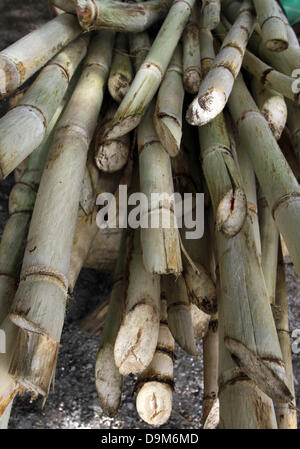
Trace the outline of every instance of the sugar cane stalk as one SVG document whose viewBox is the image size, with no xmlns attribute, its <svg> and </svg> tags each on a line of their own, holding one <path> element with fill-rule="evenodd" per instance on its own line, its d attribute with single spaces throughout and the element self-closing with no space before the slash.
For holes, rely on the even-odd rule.
<svg viewBox="0 0 300 449">
<path fill-rule="evenodd" d="M 66 110 L 57 128 L 39 190 L 32 218 L 21 274 L 21 280 L 10 315 L 14 323 L 27 330 L 44 335 L 59 343 L 63 324 L 67 294 L 68 283 L 67 279 L 81 187 L 83 178 L 88 148 L 93 135 L 102 101 L 107 74 L 111 58 L 112 44 L 111 33 L 102 32 L 95 37 L 91 45 L 82 74 Z M 52 301 L 44 300 L 48 295 L 52 297 Z M 48 207 L 43 207 L 46 202 Z"/>
<path fill-rule="evenodd" d="M 134 67 L 136 73 L 144 61 L 151 47 L 149 36 L 147 32 L 142 32 L 140 33 L 133 33 L 129 34 L 129 43 L 130 53 L 133 58 Z"/>
<path fill-rule="evenodd" d="M 132 32 L 140 32 L 144 31 L 154 23 L 163 18 L 167 13 L 172 4 L 172 0 L 151 0 L 146 2 L 132 3 L 117 1 L 112 2 L 109 0 L 75 0 L 77 14 L 79 22 L 83 29 L 90 31 L 92 30 L 105 28 L 117 31 Z"/>
<path fill-rule="evenodd" d="M 127 134 L 118 138 L 112 139 L 104 137 L 106 127 L 114 116 L 117 109 L 117 104 L 112 102 L 109 106 L 95 140 L 95 160 L 99 169 L 105 172 L 112 173 L 122 169 L 127 163 L 130 151 L 130 135 Z"/>
<path fill-rule="evenodd" d="M 201 126 L 209 122 L 223 111 L 233 87 L 234 82 L 241 68 L 243 58 L 249 38 L 253 30 L 255 19 L 252 12 L 252 4 L 247 0 L 242 3 L 240 12 L 237 19 L 225 38 L 221 48 L 210 70 L 202 82 L 198 95 L 190 105 L 186 115 L 187 122 L 193 125 Z"/>
<path fill-rule="evenodd" d="M 195 4 L 183 34 L 183 81 L 185 90 L 189 93 L 194 95 L 198 93 L 202 77 L 201 74 L 201 62 L 199 39 L 199 24 L 198 26 L 199 16 L 198 6 L 196 2 Z"/>
<path fill-rule="evenodd" d="M 161 276 L 161 283 L 162 295 L 167 301 L 168 309 L 168 322 L 169 328 L 176 342 L 190 355 L 198 355 L 198 351 L 195 343 L 195 339 L 192 322 L 190 304 L 184 279 L 181 275 L 177 279 L 172 275 L 167 276 Z"/>
<path fill-rule="evenodd" d="M 126 375 L 130 373 L 139 373 L 149 366 L 154 354 L 157 343 L 159 330 L 160 298 L 160 293 L 159 276 L 154 274 L 149 273 L 143 268 L 141 247 L 140 242 L 140 234 L 138 230 L 133 233 L 128 231 L 127 243 L 126 270 L 127 282 L 125 304 L 125 312 L 122 323 L 117 336 L 114 348 L 115 363 L 122 375 Z"/>
<path fill-rule="evenodd" d="M 253 97 L 257 105 L 267 121 L 274 136 L 276 140 L 279 140 L 287 121 L 287 107 L 284 99 L 282 95 L 275 91 L 267 87 L 263 86 L 257 78 L 253 78 L 251 85 Z"/>
<path fill-rule="evenodd" d="M 62 14 L 38 29 L 33 31 L 21 39 L 4 50 L 0 54 L 0 94 L 5 95 L 11 93 L 20 86 L 36 72 L 66 45 L 77 37 L 82 31 L 75 17 L 69 14 Z"/>
<path fill-rule="evenodd" d="M 52 117 L 62 100 L 71 79 L 79 63 L 85 55 L 88 43 L 87 37 L 79 37 L 76 41 L 71 43 L 48 64 L 41 72 L 39 76 L 25 94 L 18 104 L 5 115 L 0 121 L 0 172 L 2 179 L 9 174 L 41 143 L 45 135 L 47 128 Z"/>
<path fill-rule="evenodd" d="M 215 29 L 218 24 L 220 20 L 221 2 L 221 0 L 203 0 L 202 4 L 200 24 L 202 28 L 207 28 L 205 29 L 211 30 Z"/>
<path fill-rule="evenodd" d="M 121 102 L 128 91 L 133 77 L 132 67 L 130 58 L 128 54 L 128 48 L 127 35 L 123 33 L 118 33 L 115 42 L 114 54 L 110 71 L 108 82 L 108 88 L 110 93 L 112 97 L 117 103 L 121 103 Z"/>
<path fill-rule="evenodd" d="M 174 212 L 174 202 L 172 196 L 174 191 L 170 159 L 169 155 L 165 152 L 157 137 L 154 127 L 153 120 L 154 104 L 152 102 L 138 129 L 139 166 L 140 172 L 140 182 L 141 192 L 145 194 L 148 200 L 147 210 L 142 206 L 142 219 L 146 226 L 141 228 L 141 241 L 143 256 L 143 263 L 146 270 L 150 273 L 164 274 L 173 273 L 178 275 L 182 270 L 182 265 L 180 248 L 179 233 Z M 157 200 L 153 198 L 154 193 L 158 196 Z M 153 244 L 156 250 L 153 253 Z M 152 209 L 148 210 L 149 205 Z"/>
<path fill-rule="evenodd" d="M 139 375 L 137 386 L 138 389 L 136 399 L 136 405 L 139 416 L 147 423 L 156 426 L 160 426 L 166 423 L 171 415 L 172 407 L 172 400 L 174 383 L 173 378 L 174 348 L 174 340 L 168 326 L 167 304 L 164 298 L 161 303 L 161 316 L 159 332 L 156 349 L 152 360 L 148 368 Z"/>
<path fill-rule="evenodd" d="M 95 367 L 95 377 L 96 387 L 101 407 L 105 414 L 111 417 L 115 415 L 120 405 L 123 381 L 123 377 L 120 373 L 115 363 L 114 356 L 114 347 L 116 339 L 121 323 L 124 312 L 127 280 L 125 276 L 126 248 L 126 234 L 124 230 L 118 259 L 114 275 L 114 282 L 110 296 L 109 305 L 104 327 L 97 356 Z"/>
<path fill-rule="evenodd" d="M 286 26 L 283 20 L 279 5 L 276 0 L 270 0 L 264 1 L 254 0 L 254 3 L 257 14 L 259 24 L 261 28 L 263 44 L 268 50 L 276 52 L 280 52 L 286 50 L 289 46 L 287 33 Z"/>
<path fill-rule="evenodd" d="M 182 76 L 182 48 L 178 45 L 175 50 L 165 76 L 158 93 L 154 116 L 154 125 L 159 138 L 164 148 L 171 157 L 176 156 L 180 150 L 180 147 L 182 135 L 182 113 L 184 96 L 184 92 Z"/>
<path fill-rule="evenodd" d="M 293 145 L 293 149 L 299 163 L 300 163 L 300 125 L 299 127 L 300 119 L 300 108 L 289 101 L 287 101 L 288 114 L 287 121 L 287 126 L 291 134 L 291 137 Z"/>
<path fill-rule="evenodd" d="M 279 230 L 281 232 L 286 243 L 298 273 L 300 274 L 300 216 L 299 212 L 300 202 L 300 187 L 292 171 L 286 161 L 265 119 L 260 113 L 245 85 L 241 74 L 236 82 L 229 102 L 229 106 L 232 115 L 238 127 L 241 143 L 246 148 L 251 160 L 260 185 L 269 205 L 272 214 Z M 263 143 L 258 146 L 258 142 Z"/>
<path fill-rule="evenodd" d="M 202 406 L 202 422 L 204 426 L 208 420 L 209 415 L 216 402 L 218 402 L 218 354 L 219 350 L 218 343 L 218 320 L 217 316 L 213 316 L 210 321 L 208 331 L 203 341 L 203 363 L 204 369 L 203 373 L 204 377 L 204 388 Z M 215 426 L 216 428 L 218 424 L 218 419 L 216 419 Z"/>
<path fill-rule="evenodd" d="M 54 6 L 66 12 L 76 14 L 75 0 L 50 0 L 50 3 Z"/>
<path fill-rule="evenodd" d="M 275 321 L 286 370 L 288 383 L 289 388 L 293 395 L 295 395 L 291 348 L 290 340 L 288 316 L 288 308 L 285 273 L 283 258 L 281 249 L 279 246 L 277 275 L 276 292 L 276 299 L 275 303 L 276 307 Z M 296 404 L 294 399 L 291 404 L 276 404 L 275 408 L 278 426 L 279 429 L 297 429 L 297 414 L 295 408 Z"/>
<path fill-rule="evenodd" d="M 173 3 L 165 20 L 159 32 L 156 37 L 148 54 L 142 65 L 138 71 L 128 92 L 120 105 L 108 131 L 107 137 L 117 137 L 125 134 L 136 127 L 140 122 L 156 92 L 163 78 L 188 19 L 195 0 L 180 0 Z"/>
</svg>

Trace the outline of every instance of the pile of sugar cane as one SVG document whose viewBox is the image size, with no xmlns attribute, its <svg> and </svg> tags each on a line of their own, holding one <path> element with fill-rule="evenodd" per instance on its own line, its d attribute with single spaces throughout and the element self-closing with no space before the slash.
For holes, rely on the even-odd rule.
<svg viewBox="0 0 300 449">
<path fill-rule="evenodd" d="M 82 266 L 111 269 L 117 259 L 112 290 L 95 367 L 96 387 L 103 412 L 114 417 L 120 404 L 123 376 L 136 374 L 136 407 L 141 418 L 155 427 L 168 421 L 172 410 L 174 347 L 175 340 L 190 355 L 197 355 L 196 339 L 202 339 L 204 370 L 203 421 L 204 428 L 293 428 L 297 427 L 282 247 L 287 250 L 300 276 L 300 118 L 299 97 L 300 87 L 293 75 L 300 66 L 300 47 L 295 34 L 276 0 L 201 0 L 157 0 L 129 2 L 102 0 L 52 0 L 56 18 L 0 52 L 0 90 L 2 98 L 10 96 L 12 107 L 0 121 L 0 174 L 3 179 L 15 170 L 16 183 L 9 197 L 9 216 L 0 245 L 0 328 L 6 331 L 6 354 L 0 354 L 0 426 L 6 427 L 14 397 L 26 391 L 46 397 L 54 374 L 66 308 Z M 170 227 L 131 229 L 99 229 L 96 222 L 98 193 L 106 192 L 117 195 L 120 184 L 151 199 L 151 193 L 205 193 L 205 233 L 201 239 L 188 239 L 188 228 L 177 228 L 173 202 L 163 201 L 156 212 L 161 219 L 166 211 L 172 218 Z M 19 89 L 35 72 L 40 72 L 28 88 Z"/>
</svg>

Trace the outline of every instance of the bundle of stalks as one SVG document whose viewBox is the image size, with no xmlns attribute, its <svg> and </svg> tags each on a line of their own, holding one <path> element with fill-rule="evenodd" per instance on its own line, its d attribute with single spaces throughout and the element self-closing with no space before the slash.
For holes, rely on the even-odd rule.
<svg viewBox="0 0 300 449">
<path fill-rule="evenodd" d="M 194 95 L 198 93 L 202 77 L 201 74 L 201 62 L 199 39 L 199 27 L 198 23 L 199 19 L 199 14 L 198 5 L 196 2 L 195 4 L 183 34 L 183 81 L 185 90 L 189 93 Z"/>
<path fill-rule="evenodd" d="M 168 321 L 167 304 L 166 300 L 162 297 L 161 305 L 161 309 L 159 333 L 157 342 L 157 346 L 152 360 L 148 368 L 139 375 L 136 388 L 137 388 L 136 405 L 139 416 L 146 422 L 151 425 L 160 426 L 166 423 L 171 415 L 172 407 L 172 400 L 174 384 L 173 377 L 174 349 L 174 340 L 168 326 Z"/>
<path fill-rule="evenodd" d="M 95 160 L 99 169 L 105 172 L 112 173 L 122 169 L 127 163 L 130 151 L 130 135 L 129 133 L 118 138 L 111 138 L 104 137 L 106 128 L 116 113 L 117 107 L 117 103 L 111 103 L 108 108 L 104 118 L 99 129 L 99 131 L 95 140 Z"/>
<path fill-rule="evenodd" d="M 0 53 L 0 94 L 5 95 L 14 91 L 51 59 L 57 53 L 66 45 L 77 37 L 82 31 L 75 17 L 69 14 L 62 14 L 44 25 L 40 29 L 35 30 L 7 48 Z"/>
<path fill-rule="evenodd" d="M 121 103 L 121 102 L 128 91 L 133 78 L 133 74 L 131 62 L 130 57 L 128 53 L 128 46 L 127 35 L 123 33 L 118 33 L 115 42 L 114 55 L 110 71 L 108 82 L 108 88 L 110 93 L 112 97 L 117 103 Z"/>
<path fill-rule="evenodd" d="M 28 239 L 22 266 L 21 279 L 10 314 L 11 320 L 28 334 L 22 339 L 27 351 L 21 350 L 21 343 L 17 344 L 16 355 L 10 371 L 15 372 L 18 365 L 26 371 L 25 358 L 31 366 L 34 378 L 44 382 L 43 371 L 46 367 L 50 372 L 54 370 L 56 355 L 50 361 L 47 347 L 51 344 L 57 349 L 59 344 L 63 323 L 67 296 L 69 267 L 81 187 L 89 144 L 94 132 L 103 97 L 103 93 L 112 51 L 111 33 L 101 32 L 92 41 L 83 71 L 66 110 L 57 127 L 41 182 L 30 226 Z M 46 344 L 37 350 L 36 343 L 40 334 L 44 337 Z M 42 363 L 44 357 L 47 365 Z M 42 207 L 46 203 L 48 208 Z"/>
<path fill-rule="evenodd" d="M 293 370 L 291 349 L 290 342 L 287 295 L 286 290 L 286 286 L 285 271 L 281 247 L 279 245 L 276 291 L 276 299 L 275 303 L 277 312 L 275 316 L 275 321 L 279 339 L 287 374 L 288 386 L 294 397 L 295 396 L 293 376 Z M 275 404 L 275 408 L 278 427 L 280 429 L 297 429 L 297 415 L 295 407 L 296 405 L 294 398 L 290 404 Z"/>
<path fill-rule="evenodd" d="M 255 172 L 278 228 L 282 234 L 290 253 L 298 273 L 300 275 L 300 218 L 299 209 L 300 187 L 293 173 L 285 159 L 265 119 L 260 113 L 245 84 L 241 74 L 236 82 L 229 101 L 229 107 L 234 120 L 238 127 L 241 144 L 246 148 L 253 165 Z M 257 144 L 261 141 L 261 145 Z"/>
<path fill-rule="evenodd" d="M 203 363 L 204 369 L 203 373 L 204 377 L 204 388 L 202 404 L 202 421 L 204 428 L 215 428 L 219 425 L 218 400 L 218 353 L 219 349 L 218 342 L 218 320 L 217 316 L 213 316 L 210 321 L 207 333 L 203 341 Z"/>
<path fill-rule="evenodd" d="M 195 0 L 179 0 L 173 3 L 164 22 L 157 35 L 147 56 L 138 71 L 133 81 L 129 90 L 118 109 L 107 133 L 107 137 L 116 137 L 124 135 L 136 127 L 140 122 L 155 94 L 164 76 L 174 51 L 182 34 L 191 12 L 192 7 L 194 6 Z"/>
<path fill-rule="evenodd" d="M 111 293 L 104 328 L 101 336 L 101 340 L 97 356 L 95 367 L 95 377 L 96 387 L 101 407 L 104 413 L 110 417 L 115 416 L 120 405 L 123 381 L 123 377 L 120 373 L 118 368 L 115 363 L 114 356 L 114 347 L 124 313 L 127 282 L 126 275 L 126 231 L 123 231 L 123 236 L 120 248 L 119 255 L 114 275 L 114 282 Z"/>
<path fill-rule="evenodd" d="M 153 357 L 157 343 L 159 328 L 160 298 L 160 284 L 158 275 L 149 273 L 143 267 L 141 246 L 140 241 L 140 232 L 137 230 L 133 232 L 129 230 L 126 241 L 126 280 L 127 282 L 125 300 L 125 311 L 122 323 L 117 336 L 114 348 L 115 363 L 122 375 L 126 375 L 131 373 L 138 374 L 148 367 Z"/>
<path fill-rule="evenodd" d="M 237 19 L 225 38 L 221 48 L 210 70 L 205 77 L 200 87 L 198 95 L 190 105 L 186 115 L 186 120 L 192 125 L 202 126 L 209 122 L 223 111 L 233 87 L 234 82 L 240 70 L 247 44 L 253 30 L 255 18 L 252 13 L 252 5 L 250 1 L 246 0 L 242 5 Z"/>
<path fill-rule="evenodd" d="M 182 113 L 184 96 L 184 92 L 182 76 L 182 49 L 180 45 L 178 45 L 175 50 L 165 76 L 158 93 L 154 116 L 154 123 L 157 134 L 164 148 L 171 157 L 176 156 L 180 150 L 180 147 L 182 135 Z"/>
<path fill-rule="evenodd" d="M 279 6 L 276 0 L 265 0 L 267 1 L 254 0 L 254 3 L 257 14 L 258 22 L 261 28 L 262 36 L 262 40 L 263 44 L 268 50 L 276 52 L 281 52 L 287 49 L 289 45 L 286 27 L 285 23 L 283 20 L 281 11 Z"/>
<path fill-rule="evenodd" d="M 33 150 L 39 146 L 43 139 L 50 121 L 62 100 L 71 79 L 78 65 L 86 53 L 88 42 L 88 37 L 78 37 L 78 39 L 70 44 L 49 63 L 41 72 L 39 76 L 14 108 L 9 111 L 0 121 L 0 174 L 3 179 L 12 172 Z"/>
<path fill-rule="evenodd" d="M 279 140 L 287 121 L 287 106 L 283 96 L 277 92 L 267 87 L 263 86 L 257 78 L 253 78 L 251 85 L 253 97 L 257 105 L 267 121 L 274 136 L 276 140 Z"/>
<path fill-rule="evenodd" d="M 221 0 L 203 0 L 202 4 L 200 24 L 202 28 L 205 28 L 209 30 L 212 30 L 216 28 L 220 20 L 221 2 Z"/>
<path fill-rule="evenodd" d="M 141 221 L 149 227 L 142 227 L 141 232 L 141 241 L 144 267 L 149 273 L 164 274 L 172 273 L 178 275 L 182 272 L 182 267 L 179 236 L 176 219 L 174 212 L 174 200 L 171 199 L 174 192 L 170 158 L 163 148 L 157 137 L 153 124 L 154 102 L 152 102 L 138 129 L 138 141 L 139 161 L 140 183 L 141 192 L 145 194 L 148 200 L 146 209 L 142 205 Z M 153 199 L 153 194 L 158 196 L 157 200 Z M 156 250 L 153 253 L 153 244 Z"/>
<path fill-rule="evenodd" d="M 175 340 L 179 345 L 183 349 L 190 355 L 198 355 L 198 351 L 195 342 L 191 313 L 190 304 L 184 279 L 181 275 L 176 279 L 172 274 L 167 276 L 162 276 L 161 283 L 162 297 L 166 298 L 167 304 L 168 322 L 169 328 Z"/>
<path fill-rule="evenodd" d="M 138 4 L 119 1 L 101 0 L 75 0 L 76 10 L 79 22 L 83 29 L 90 31 L 105 28 L 117 31 L 134 32 L 140 32 L 144 31 L 157 21 L 164 18 L 172 4 L 172 0 L 152 0 L 145 2 L 139 2 Z"/>
</svg>

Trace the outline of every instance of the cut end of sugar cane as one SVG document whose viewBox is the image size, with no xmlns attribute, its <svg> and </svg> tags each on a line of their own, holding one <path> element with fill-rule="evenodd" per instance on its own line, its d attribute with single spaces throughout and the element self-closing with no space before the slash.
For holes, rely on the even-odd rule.
<svg viewBox="0 0 300 449">
<path fill-rule="evenodd" d="M 139 124 L 142 118 L 142 114 L 135 114 L 137 115 L 132 115 L 127 117 L 123 119 L 113 119 L 111 123 L 107 125 L 107 129 L 104 135 L 105 139 L 115 139 L 119 137 L 123 136 L 131 131 L 136 128 Z"/>
<path fill-rule="evenodd" d="M 245 221 L 247 213 L 247 200 L 245 194 L 243 190 L 239 188 L 235 189 L 236 190 L 231 189 L 225 196 L 218 206 L 216 217 L 216 224 L 217 230 L 221 232 L 225 235 L 229 237 L 233 237 L 239 233 Z"/>
<path fill-rule="evenodd" d="M 286 384 L 286 376 L 283 362 L 280 360 L 261 358 L 256 354 L 250 350 L 242 343 L 234 339 L 225 336 L 224 343 L 231 354 L 234 361 L 245 373 L 249 378 L 253 380 L 260 389 L 267 395 L 275 401 L 281 403 L 288 403 L 294 398 Z"/>
<path fill-rule="evenodd" d="M 161 117 L 155 113 L 154 118 L 154 122 L 157 133 L 164 148 L 171 157 L 176 157 L 180 151 L 180 147 L 182 135 L 182 131 L 181 126 L 176 119 L 170 116 L 168 118 L 167 116 Z"/>
<path fill-rule="evenodd" d="M 114 351 L 115 363 L 122 375 L 137 374 L 147 368 L 151 361 L 155 352 L 158 337 L 159 327 L 159 314 L 153 307 L 147 304 L 143 304 L 139 303 L 126 315 L 125 319 L 120 328 L 115 344 Z"/>
<path fill-rule="evenodd" d="M 186 114 L 186 119 L 189 124 L 195 126 L 202 126 L 208 123 L 212 120 L 223 111 L 224 108 L 227 101 L 225 93 L 223 91 L 212 89 L 200 97 L 196 97 L 189 107 Z"/>
<path fill-rule="evenodd" d="M 41 335 L 21 329 L 18 334 L 16 348 L 11 363 L 9 372 L 16 380 L 19 385 L 36 397 L 40 395 L 47 397 L 52 379 L 53 380 L 59 348 L 59 342 L 54 341 L 46 336 Z"/>
<path fill-rule="evenodd" d="M 136 405 L 139 416 L 147 423 L 154 426 L 160 426 L 166 423 L 170 417 L 172 409 L 172 398 L 173 394 L 172 389 L 169 385 L 160 382 L 152 381 L 144 383 L 137 394 Z"/>
<path fill-rule="evenodd" d="M 115 364 L 114 357 L 114 346 L 108 343 L 101 348 L 98 354 L 95 369 L 95 377 L 96 387 L 101 407 L 105 415 L 113 418 L 116 414 L 120 404 L 122 391 L 123 377 L 119 372 Z"/>
<path fill-rule="evenodd" d="M 85 30 L 89 30 L 91 27 L 96 17 L 96 7 L 93 1 L 94 0 L 75 0 L 76 11 L 79 23 Z"/>
<path fill-rule="evenodd" d="M 105 172 L 113 173 L 122 169 L 126 164 L 128 160 L 130 150 L 129 139 L 128 135 L 128 139 L 108 140 L 108 139 L 103 141 L 96 146 L 96 151 L 95 160 L 97 165 L 99 169 Z"/>
<path fill-rule="evenodd" d="M 185 304 L 177 304 L 173 304 L 168 309 L 168 320 L 169 328 L 175 340 L 179 345 L 183 349 L 189 354 L 193 356 L 198 356 L 199 354 L 197 347 L 195 343 L 194 330 L 193 328 L 191 314 L 189 306 Z"/>
<path fill-rule="evenodd" d="M 129 80 L 123 75 L 121 73 L 117 73 L 115 74 L 109 78 L 108 85 L 109 91 L 112 97 L 116 102 L 121 103 L 121 102 L 129 90 L 130 84 Z"/>
<path fill-rule="evenodd" d="M 203 428 L 204 429 L 211 429 L 211 430 L 215 429 L 219 426 L 220 418 L 220 405 L 219 400 L 218 398 L 213 400 L 213 403 L 210 409 L 210 411 L 204 423 Z"/>
<path fill-rule="evenodd" d="M 192 304 L 191 303 L 190 308 L 192 321 L 194 332 L 194 336 L 196 340 L 200 340 L 200 339 L 204 338 L 208 330 L 210 320 L 211 316 L 205 313 L 199 309 L 196 305 Z"/>
<path fill-rule="evenodd" d="M 189 264 L 185 264 L 183 275 L 185 280 L 188 293 L 190 301 L 194 304 L 201 310 L 207 314 L 214 315 L 217 311 L 217 300 L 216 289 L 214 284 L 205 269 L 200 263 L 196 263 L 194 267 Z"/>
<path fill-rule="evenodd" d="M 201 81 L 201 75 L 200 73 L 198 68 L 198 70 L 191 67 L 187 70 L 186 70 L 184 74 L 183 79 L 185 90 L 189 93 L 193 95 L 195 95 L 199 92 Z"/>
</svg>

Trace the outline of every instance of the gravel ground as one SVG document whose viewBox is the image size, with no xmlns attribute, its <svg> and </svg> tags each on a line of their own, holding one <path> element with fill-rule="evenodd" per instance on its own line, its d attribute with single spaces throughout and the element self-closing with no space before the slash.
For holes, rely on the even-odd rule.
<svg viewBox="0 0 300 449">
<path fill-rule="evenodd" d="M 84 269 L 81 274 L 74 293 L 74 298 L 70 303 L 63 332 L 54 387 L 51 391 L 44 407 L 41 399 L 34 401 L 27 394 L 15 400 L 9 427 L 14 429 L 35 428 L 98 428 L 112 428 L 116 429 L 129 428 L 150 428 L 140 420 L 135 409 L 135 398 L 133 392 L 135 381 L 133 377 L 126 378 L 121 408 L 116 418 L 111 419 L 104 416 L 98 403 L 94 383 L 94 372 L 93 368 L 100 338 L 92 336 L 79 330 L 78 321 L 109 295 L 111 284 L 111 274 Z M 199 357 L 189 357 L 178 347 L 176 351 L 175 376 L 176 384 L 173 411 L 170 419 L 163 429 L 191 429 L 200 427 L 201 401 L 203 386 L 201 344 L 199 344 Z M 4 0 L 5 10 L 0 11 L 0 48 L 4 48 L 8 45 L 43 23 L 51 17 L 46 0 Z M 286 266 L 288 285 L 288 294 L 290 306 L 290 323 L 291 331 L 300 327 L 300 282 L 291 264 Z M 0 196 L 0 236 L 8 215 L 7 210 L 8 196 L 13 183 L 13 175 L 1 183 Z M 300 359 L 294 355 L 294 369 L 298 409 L 300 405 Z M 4 113 L 7 106 L 4 102 L 0 107 L 0 114 Z"/>
</svg>

